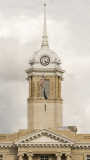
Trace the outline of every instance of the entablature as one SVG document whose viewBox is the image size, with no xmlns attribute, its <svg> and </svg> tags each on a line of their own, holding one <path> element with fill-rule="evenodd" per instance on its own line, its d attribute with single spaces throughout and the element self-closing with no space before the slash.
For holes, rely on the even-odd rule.
<svg viewBox="0 0 90 160">
<path fill-rule="evenodd" d="M 44 68 L 37 69 L 39 68 L 33 68 L 29 69 L 25 71 L 28 75 L 29 76 L 25 79 L 29 80 L 29 77 L 34 76 L 41 76 L 41 78 L 44 73 L 44 77 L 47 76 L 57 76 L 61 77 L 61 81 L 63 81 L 64 80 L 63 75 L 63 74 L 65 71 L 61 69 L 54 68 L 42 69 Z"/>
</svg>

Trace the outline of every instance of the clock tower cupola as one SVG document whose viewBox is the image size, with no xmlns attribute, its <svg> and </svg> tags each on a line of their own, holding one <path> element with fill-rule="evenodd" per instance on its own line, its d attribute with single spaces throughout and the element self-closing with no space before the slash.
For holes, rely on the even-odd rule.
<svg viewBox="0 0 90 160">
<path fill-rule="evenodd" d="M 28 75 L 27 79 L 29 82 L 29 97 L 27 100 L 27 104 L 28 112 L 27 110 L 28 129 L 32 129 L 30 130 L 37 129 L 43 129 L 44 127 L 44 102 L 46 105 L 46 111 L 45 115 L 46 119 L 45 124 L 45 128 L 54 128 L 61 127 L 62 125 L 62 109 L 63 101 L 61 97 L 61 81 L 63 80 L 63 76 L 64 70 L 62 70 L 60 66 L 61 64 L 61 62 L 57 54 L 49 49 L 47 33 L 46 24 L 46 4 L 44 4 L 44 27 L 42 41 L 41 49 L 33 54 L 29 61 L 30 66 L 28 70 L 26 70 L 27 75 Z M 45 91 L 48 98 L 45 102 L 44 98 L 44 88 L 40 86 L 41 78 L 42 80 L 42 75 L 44 75 L 45 87 Z"/>
</svg>

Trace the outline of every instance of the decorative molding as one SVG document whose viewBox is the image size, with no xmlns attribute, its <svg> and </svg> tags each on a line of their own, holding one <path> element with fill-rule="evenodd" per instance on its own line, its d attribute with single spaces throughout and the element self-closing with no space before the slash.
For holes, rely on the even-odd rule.
<svg viewBox="0 0 90 160">
<path fill-rule="evenodd" d="M 75 143 L 75 141 L 69 139 L 69 142 L 68 139 L 69 138 L 64 137 L 53 132 L 52 134 L 52 131 L 49 131 L 45 129 L 46 130 L 41 130 L 26 136 L 21 138 L 18 140 L 14 141 L 14 143 L 0 143 L 0 148 L 9 148 L 20 147 L 24 147 L 35 148 L 33 147 L 40 148 L 64 148 L 68 147 L 66 148 L 79 149 L 90 149 L 90 143 Z M 35 143 L 36 142 L 32 143 L 33 142 L 29 143 L 27 143 L 26 144 L 25 139 L 29 138 L 27 139 L 31 138 L 31 139 L 39 137 L 37 136 L 42 136 L 44 132 L 44 134 L 47 133 L 49 137 L 50 136 L 51 136 L 57 139 L 63 139 L 63 140 L 68 142 L 65 143 L 59 143 L 61 142 L 55 143 L 50 143 L 46 142 L 48 143 L 43 142 L 39 143 L 41 142 Z M 24 142 L 21 141 L 23 140 Z"/>
<path fill-rule="evenodd" d="M 90 148 L 90 143 L 76 143 L 74 146 L 74 148 L 83 148 L 81 149 L 85 148 L 83 149 L 87 148 Z"/>
<path fill-rule="evenodd" d="M 44 73 L 48 72 L 46 73 L 51 72 L 55 72 L 53 73 L 58 72 L 64 73 L 65 71 L 60 68 L 32 68 L 34 67 L 30 68 L 24 71 L 27 73 L 32 72 L 36 72 L 34 73 L 38 72 L 42 73 L 40 72 L 46 72 Z"/>
<path fill-rule="evenodd" d="M 45 144 L 47 143 L 37 143 L 39 144 L 35 143 L 31 144 L 33 143 L 20 143 L 15 145 L 18 147 L 19 146 L 20 147 L 24 147 L 22 146 L 27 147 L 31 148 L 29 147 L 33 148 L 36 147 L 37 148 L 41 147 L 39 148 L 51 148 L 49 147 L 53 148 L 57 148 L 56 147 L 58 148 L 61 147 L 59 148 L 64 147 L 66 148 L 67 147 L 71 148 L 73 145 L 72 144 L 62 143 L 58 144 L 60 143 L 53 143 L 55 144 L 49 143 Z"/>
<path fill-rule="evenodd" d="M 28 156 L 34 157 L 32 156 L 34 156 L 32 152 L 28 152 L 27 155 Z"/>
<path fill-rule="evenodd" d="M 24 155 L 25 154 L 20 152 L 16 155 L 18 156 L 22 156 L 23 158 Z"/>
<path fill-rule="evenodd" d="M 29 135 L 23 137 L 19 139 L 14 141 L 14 144 L 17 146 L 23 147 L 21 146 L 28 147 L 70 147 L 74 145 L 75 143 L 76 142 L 66 137 L 60 135 L 47 129 L 43 129 L 41 130 L 40 130 Z M 42 138 L 42 141 L 41 142 L 37 141 L 35 143 L 35 138 L 36 140 L 40 137 L 43 137 L 41 138 L 45 137 L 44 138 L 47 137 L 47 141 L 44 140 L 44 142 Z"/>
<path fill-rule="evenodd" d="M 60 152 L 58 152 L 54 155 L 57 157 L 58 156 L 62 156 L 62 153 Z"/>
<path fill-rule="evenodd" d="M 63 75 L 63 74 L 65 71 L 60 68 L 32 68 L 34 67 L 30 68 L 24 72 L 28 73 L 26 74 L 29 76 L 25 79 L 29 80 L 29 77 L 34 76 L 42 76 L 43 73 L 44 75 L 45 76 L 60 76 L 61 77 L 61 81 L 63 81 L 64 80 Z"/>
<path fill-rule="evenodd" d="M 0 143 L 0 148 L 10 148 L 14 147 L 14 144 L 12 143 Z"/>
</svg>

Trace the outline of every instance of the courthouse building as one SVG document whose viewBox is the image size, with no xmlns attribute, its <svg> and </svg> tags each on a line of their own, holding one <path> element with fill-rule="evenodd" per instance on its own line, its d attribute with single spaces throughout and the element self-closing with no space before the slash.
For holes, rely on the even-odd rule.
<svg viewBox="0 0 90 160">
<path fill-rule="evenodd" d="M 90 134 L 77 134 L 76 132 L 77 130 L 75 126 L 71 126 L 63 127 L 62 116 L 63 104 L 63 100 L 61 96 L 61 83 L 63 80 L 63 75 L 65 71 L 61 68 L 61 62 L 57 54 L 49 49 L 47 33 L 46 26 L 46 4 L 44 4 L 44 31 L 43 33 L 41 49 L 33 54 L 33 55 L 29 61 L 30 67 L 26 71 L 27 75 L 27 79 L 29 82 L 29 96 L 27 100 L 27 109 L 28 109 L 27 113 L 27 118 L 28 128 L 26 129 L 20 129 L 19 132 L 12 134 L 0 134 L 0 160 L 90 160 Z M 41 81 L 42 79 L 42 75 L 44 75 L 45 86 L 45 91 L 46 95 L 49 99 L 45 100 L 44 95 L 44 88 L 40 86 Z"/>
</svg>

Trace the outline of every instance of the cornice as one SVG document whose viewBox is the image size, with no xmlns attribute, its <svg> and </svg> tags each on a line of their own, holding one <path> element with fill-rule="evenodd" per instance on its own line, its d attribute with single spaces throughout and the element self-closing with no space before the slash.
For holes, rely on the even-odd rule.
<svg viewBox="0 0 90 160">
<path fill-rule="evenodd" d="M 41 70 L 39 71 L 47 70 L 45 71 L 49 70 L 52 71 L 50 70 L 54 71 L 58 71 L 57 70 L 64 72 L 66 71 L 64 70 L 63 70 L 60 68 L 32 68 L 34 67 L 30 68 L 24 71 L 27 72 L 28 70 L 30 71 L 34 70 L 32 71 L 38 71 Z"/>
<path fill-rule="evenodd" d="M 44 73 L 49 72 L 59 72 L 64 73 L 66 71 L 61 69 L 62 68 L 28 68 L 30 69 L 24 71 L 27 73 L 34 72 L 46 72 Z"/>
<path fill-rule="evenodd" d="M 80 143 L 77 142 L 74 146 L 74 148 L 89 148 L 90 150 L 90 143 L 82 143 L 78 142 Z"/>
<path fill-rule="evenodd" d="M 12 143 L 0 143 L 0 148 L 10 148 L 14 147 L 14 144 Z"/>
<path fill-rule="evenodd" d="M 40 98 L 34 97 L 29 97 L 27 100 L 28 103 L 34 102 L 39 103 L 44 103 L 44 98 L 38 97 Z M 46 102 L 47 103 L 61 103 L 62 104 L 63 103 L 63 99 L 61 98 L 48 98 Z"/>
<path fill-rule="evenodd" d="M 74 143 L 76 144 L 72 143 L 73 144 L 69 143 L 17 143 L 19 144 L 11 143 L 0 143 L 0 148 L 12 148 L 19 147 L 23 147 L 36 148 L 34 147 L 39 148 L 37 147 L 42 148 L 60 148 L 58 147 L 62 148 L 66 148 L 79 149 L 90 149 L 90 143 Z M 29 136 L 24 136 L 27 137 Z"/>
<path fill-rule="evenodd" d="M 36 147 L 45 148 L 51 148 L 49 147 L 54 148 L 55 147 L 56 148 L 60 148 L 58 147 L 62 148 L 60 147 L 66 147 L 64 148 L 68 147 L 72 148 L 70 147 L 74 146 L 74 144 L 60 143 L 53 143 L 55 144 L 49 143 L 33 143 L 35 144 L 29 143 L 23 143 L 21 144 L 16 144 L 17 147 L 29 147 L 34 148 L 34 147 L 38 148 Z"/>
</svg>

